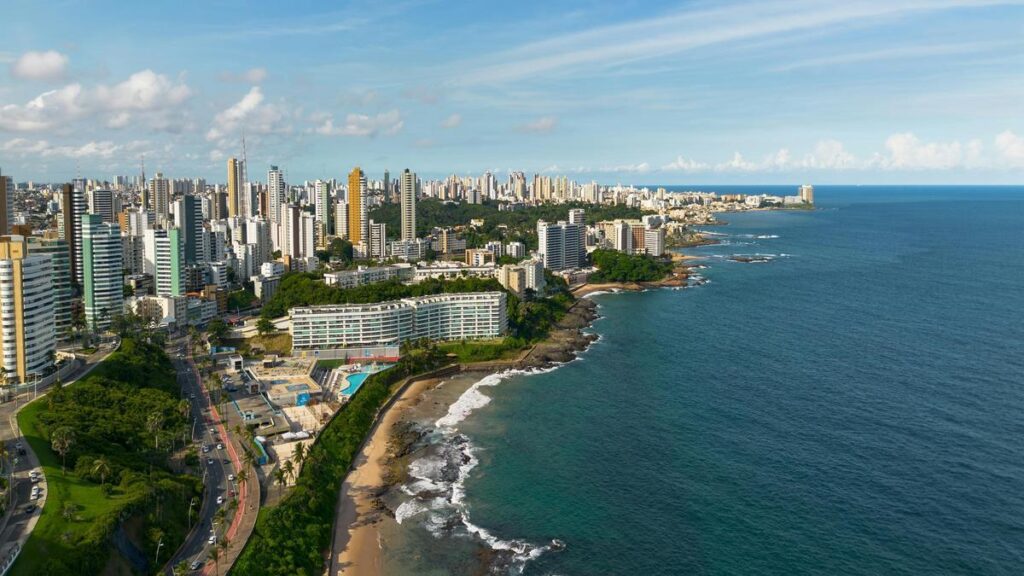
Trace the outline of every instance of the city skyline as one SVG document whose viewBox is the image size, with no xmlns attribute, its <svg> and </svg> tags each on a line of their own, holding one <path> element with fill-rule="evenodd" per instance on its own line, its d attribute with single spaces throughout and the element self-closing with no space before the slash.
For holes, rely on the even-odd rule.
<svg viewBox="0 0 1024 576">
<path fill-rule="evenodd" d="M 148 172 L 222 182 L 228 157 L 242 157 L 242 136 L 246 137 L 250 179 L 259 180 L 270 165 L 281 166 L 287 181 L 342 178 L 356 165 L 373 177 L 408 167 L 424 178 L 515 170 L 622 184 L 891 183 L 1015 183 L 1024 164 L 1024 82 L 1021 77 L 1024 49 L 1017 24 L 1024 10 L 1018 1 L 866 2 L 829 6 L 809 2 L 589 4 L 490 6 L 413 1 L 385 7 L 357 3 L 326 11 L 311 4 L 248 6 L 232 2 L 209 9 L 198 4 L 143 5 L 111 19 L 113 4 L 64 4 L 60 20 L 29 2 L 15 2 L 4 9 L 13 25 L 0 59 L 0 167 L 17 181 L 55 182 L 139 172 L 143 153 Z"/>
</svg>

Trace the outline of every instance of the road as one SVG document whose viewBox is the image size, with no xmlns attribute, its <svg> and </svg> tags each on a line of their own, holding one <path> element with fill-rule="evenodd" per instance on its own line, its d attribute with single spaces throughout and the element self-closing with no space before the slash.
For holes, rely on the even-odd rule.
<svg viewBox="0 0 1024 576">
<path fill-rule="evenodd" d="M 218 570 L 212 561 L 207 565 L 210 551 L 215 545 L 210 543 L 210 537 L 216 535 L 216 542 L 233 537 L 229 523 L 233 515 L 228 512 L 228 504 L 234 495 L 239 495 L 239 485 L 233 480 L 237 472 L 238 461 L 232 450 L 226 430 L 217 417 L 209 395 L 203 385 L 192 359 L 191 349 L 185 338 L 174 340 L 168 351 L 177 371 L 179 383 L 182 387 L 182 395 L 190 400 L 193 441 L 197 444 L 205 487 L 204 497 L 195 514 L 193 526 L 198 524 L 198 528 L 191 532 L 185 542 L 176 552 L 168 566 L 172 567 L 184 561 L 189 566 L 196 566 L 205 573 L 213 574 Z M 219 508 L 225 508 L 225 519 L 219 525 L 215 521 L 215 516 Z M 221 505 L 216 502 L 218 498 L 223 498 Z"/>
<path fill-rule="evenodd" d="M 43 490 L 44 498 L 34 502 L 29 499 L 33 484 L 29 478 L 29 471 L 39 468 L 39 462 L 29 446 L 20 436 L 15 416 L 17 411 L 36 396 L 45 393 L 48 386 L 17 395 L 13 400 L 0 404 L 0 442 L 4 442 L 11 457 L 16 459 L 13 480 L 14 484 L 13 501 L 6 514 L 0 518 L 0 558 L 5 557 L 16 544 L 23 545 L 34 527 L 39 515 L 38 509 L 31 513 L 25 513 L 25 507 L 31 503 L 41 507 L 45 500 L 46 487 L 45 479 L 39 484 Z M 100 345 L 95 353 L 87 357 L 83 366 L 65 380 L 65 385 L 69 385 L 86 375 L 119 346 L 119 340 Z"/>
</svg>

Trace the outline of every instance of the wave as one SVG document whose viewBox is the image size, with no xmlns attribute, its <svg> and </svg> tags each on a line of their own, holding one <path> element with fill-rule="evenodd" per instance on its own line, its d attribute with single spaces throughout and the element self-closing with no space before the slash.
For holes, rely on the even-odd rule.
<svg viewBox="0 0 1024 576">
<path fill-rule="evenodd" d="M 415 518 L 435 537 L 461 532 L 475 537 L 497 553 L 497 562 L 505 564 L 511 572 L 522 573 L 526 563 L 553 549 L 561 549 L 561 544 L 551 543 L 540 545 L 517 539 L 502 539 L 470 520 L 466 502 L 465 483 L 470 473 L 479 463 L 475 447 L 468 436 L 459 432 L 457 426 L 476 410 L 489 404 L 491 400 L 481 389 L 495 386 L 512 376 L 541 374 L 556 370 L 561 364 L 545 369 L 509 370 L 486 376 L 468 388 L 449 408 L 446 414 L 434 422 L 436 442 L 427 447 L 425 454 L 409 464 L 408 472 L 412 480 L 401 487 L 401 491 L 410 497 L 395 509 L 395 519 L 400 524 Z"/>
</svg>

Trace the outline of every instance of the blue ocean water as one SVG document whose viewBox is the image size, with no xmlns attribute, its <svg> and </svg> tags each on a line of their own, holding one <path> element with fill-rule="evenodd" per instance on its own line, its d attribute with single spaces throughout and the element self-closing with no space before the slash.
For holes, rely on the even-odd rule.
<svg viewBox="0 0 1024 576">
<path fill-rule="evenodd" d="M 514 377 L 480 391 L 493 399 L 459 424 L 479 461 L 465 480 L 465 506 L 473 522 L 495 538 L 543 544 L 557 537 L 567 549 L 545 552 L 525 564 L 525 574 L 845 574 L 1024 574 L 1024 187 L 816 187 L 817 211 L 727 214 L 721 245 L 686 251 L 706 257 L 708 284 L 691 289 L 597 296 L 603 318 L 594 325 L 601 338 L 581 359 L 546 374 Z M 431 557 L 434 571 L 460 573 L 466 563 L 438 566 L 445 556 L 434 549 Z M 738 263 L 723 257 L 736 254 L 771 255 L 769 263 Z"/>
</svg>

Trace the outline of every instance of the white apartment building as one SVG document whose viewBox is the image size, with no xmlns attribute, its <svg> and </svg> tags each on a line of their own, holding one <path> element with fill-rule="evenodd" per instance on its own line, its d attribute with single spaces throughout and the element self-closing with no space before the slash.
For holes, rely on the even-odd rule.
<svg viewBox="0 0 1024 576">
<path fill-rule="evenodd" d="M 290 310 L 293 348 L 300 349 L 331 348 L 358 345 L 393 344 L 424 337 L 439 340 L 493 338 L 503 334 L 507 331 L 506 295 L 502 292 L 480 292 L 444 294 L 372 304 L 338 305 L 299 307 Z"/>
<path fill-rule="evenodd" d="M 2 356 L 0 362 L 9 380 L 27 382 L 34 373 L 40 376 L 53 362 L 51 355 L 56 347 L 54 290 L 52 285 L 53 273 L 50 255 L 28 255 L 24 241 L 6 242 L 0 263 L 0 349 Z"/>
<path fill-rule="evenodd" d="M 581 243 L 583 225 L 573 224 L 563 221 L 554 224 L 539 220 L 537 224 L 538 242 L 538 251 L 546 268 L 555 271 L 580 268 L 584 262 L 585 248 Z"/>
<path fill-rule="evenodd" d="M 111 318 L 123 312 L 122 247 L 119 226 L 103 222 L 101 217 L 96 215 L 85 215 L 82 220 L 83 301 L 87 326 L 93 329 L 109 327 Z"/>
</svg>

